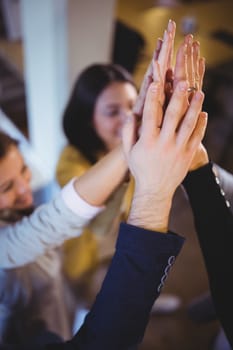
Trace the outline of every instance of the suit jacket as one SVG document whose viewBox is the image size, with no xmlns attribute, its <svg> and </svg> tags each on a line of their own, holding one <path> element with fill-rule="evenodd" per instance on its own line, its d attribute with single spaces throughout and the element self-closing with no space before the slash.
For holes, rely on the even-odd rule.
<svg viewBox="0 0 233 350">
<path fill-rule="evenodd" d="M 189 174 L 184 181 L 184 185 L 189 197 L 190 202 L 193 210 L 195 223 L 197 230 L 198 237 L 206 266 L 208 274 L 210 288 L 218 317 L 223 327 L 231 346 L 233 347 L 233 323 L 232 319 L 233 311 L 233 287 L 231 279 L 233 275 L 233 264 L 231 259 L 233 246 L 233 217 L 230 202 L 222 188 L 222 183 L 214 167 L 211 163 Z"/>
<path fill-rule="evenodd" d="M 163 234 L 146 230 L 125 224 L 121 224 L 120 231 L 115 253 L 112 262 L 101 289 L 92 308 L 81 329 L 71 341 L 64 343 L 55 343 L 55 339 L 46 339 L 54 345 L 29 345 L 28 347 L 0 346 L 0 350 L 44 349 L 67 350 L 77 349 L 84 350 L 129 350 L 141 342 L 149 317 L 151 307 L 158 296 L 170 269 L 183 243 L 183 239 L 175 234 Z M 219 317 L 232 345 L 232 298 L 233 292 L 230 280 L 225 276 L 232 276 L 233 268 L 231 261 L 233 223 L 232 214 L 228 204 L 212 170 L 212 164 L 208 165 L 188 175 L 184 182 L 185 188 L 189 195 L 194 214 L 195 220 L 209 275 L 211 288 Z"/>
<path fill-rule="evenodd" d="M 130 349 L 141 342 L 149 319 L 151 307 L 158 296 L 172 266 L 184 242 L 183 238 L 173 233 L 163 234 L 158 232 L 150 231 L 130 225 L 125 224 L 121 224 L 119 235 L 116 246 L 116 250 L 109 269 L 104 281 L 101 289 L 82 327 L 76 335 L 71 341 L 58 344 L 37 346 L 33 344 L 22 346 L 8 346 L 0 345 L 0 350 L 39 349 L 67 349 L 119 350 Z M 49 337 L 53 334 L 48 334 L 48 338 L 44 337 L 47 343 L 56 340 Z M 31 341 L 30 339 L 25 339 L 25 343 Z M 36 339 L 38 344 L 39 338 Z"/>
</svg>

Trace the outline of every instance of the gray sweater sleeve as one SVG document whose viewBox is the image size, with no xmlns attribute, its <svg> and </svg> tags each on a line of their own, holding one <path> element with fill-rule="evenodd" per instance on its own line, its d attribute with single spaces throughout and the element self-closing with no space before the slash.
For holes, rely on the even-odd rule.
<svg viewBox="0 0 233 350">
<path fill-rule="evenodd" d="M 23 218 L 23 219 L 15 224 L 11 224 L 6 226 L 0 227 L 0 268 L 11 268 L 18 267 L 33 261 L 39 256 L 43 254 L 48 250 L 61 244 L 67 239 L 71 238 L 80 234 L 83 228 L 89 221 L 89 219 L 79 216 L 72 212 L 65 204 L 60 194 L 54 199 L 54 200 L 37 208 L 31 216 Z"/>
</svg>

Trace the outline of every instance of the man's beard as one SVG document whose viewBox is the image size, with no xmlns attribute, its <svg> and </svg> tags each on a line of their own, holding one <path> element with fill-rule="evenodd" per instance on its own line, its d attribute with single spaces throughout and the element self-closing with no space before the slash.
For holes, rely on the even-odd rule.
<svg viewBox="0 0 233 350">
<path fill-rule="evenodd" d="M 17 209 L 4 209 L 0 211 L 0 220 L 7 222 L 12 223 L 16 222 L 20 220 L 25 216 L 27 216 L 31 215 L 35 208 L 32 204 L 30 207 L 23 209 L 15 210 Z"/>
</svg>

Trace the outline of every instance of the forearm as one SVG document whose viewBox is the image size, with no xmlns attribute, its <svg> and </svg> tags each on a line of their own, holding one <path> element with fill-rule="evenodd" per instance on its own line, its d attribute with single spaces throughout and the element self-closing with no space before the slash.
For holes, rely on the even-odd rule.
<svg viewBox="0 0 233 350">
<path fill-rule="evenodd" d="M 232 299 L 233 289 L 232 284 L 228 277 L 233 275 L 233 265 L 231 261 L 233 242 L 233 217 L 227 200 L 224 195 L 212 170 L 212 165 L 209 164 L 191 173 L 185 178 L 184 185 L 189 196 L 190 202 L 193 210 L 197 232 L 201 248 L 207 268 L 211 290 L 217 313 L 232 346 L 233 344 L 233 338 L 232 315 L 233 303 Z"/>
<path fill-rule="evenodd" d="M 0 228 L 0 266 L 3 268 L 11 268 L 18 267 L 33 261 L 39 256 L 43 254 L 48 250 L 63 243 L 65 240 L 79 235 L 92 218 L 99 213 L 102 209 L 101 207 L 92 206 L 85 202 L 75 191 L 73 185 L 73 180 L 64 187 L 59 195 L 52 201 L 37 208 L 31 216 L 25 217 L 15 224 L 6 225 Z"/>
<path fill-rule="evenodd" d="M 92 308 L 85 320 L 83 325 L 74 338 L 67 342 L 54 345 L 40 346 L 31 345 L 23 348 L 29 350 L 33 349 L 41 350 L 50 349 L 64 350 L 68 349 L 93 350 L 101 350 L 105 349 L 118 350 L 126 350 L 139 344 L 142 340 L 149 319 L 151 308 L 155 300 L 158 296 L 169 271 L 181 249 L 184 241 L 183 238 L 171 233 L 164 235 L 158 232 L 150 231 L 126 224 L 122 224 L 120 230 L 115 253 L 108 271 L 100 291 Z M 13 345 L 8 347 L 0 345 L 0 350 L 18 350 L 21 348 Z"/>
<path fill-rule="evenodd" d="M 116 247 L 116 251 L 109 269 L 101 289 L 92 308 L 90 313 L 86 319 L 83 326 L 72 343 L 77 345 L 80 349 L 87 350 L 93 349 L 97 350 L 108 349 L 114 350 L 119 349 L 125 350 L 141 342 L 145 329 L 148 322 L 151 308 L 155 300 L 158 296 L 167 274 L 166 274 L 173 263 L 182 246 L 184 239 L 176 235 L 169 233 L 166 236 L 158 232 L 150 231 L 122 223 Z"/>
<path fill-rule="evenodd" d="M 233 219 L 229 203 L 222 190 L 221 185 L 213 170 L 213 163 L 209 163 L 195 171 L 189 173 L 185 179 L 183 184 L 189 197 L 190 203 L 192 207 L 196 225 L 198 229 L 198 237 L 203 240 L 211 240 L 207 243 L 212 243 L 208 249 L 214 249 L 218 250 L 221 246 L 220 244 L 226 245 L 226 242 L 230 242 L 229 240 L 233 239 L 232 231 L 233 227 Z M 219 254 L 224 253 L 219 250 Z"/>
<path fill-rule="evenodd" d="M 74 184 L 76 190 L 81 197 L 90 204 L 97 206 L 102 206 L 111 194 L 119 185 L 123 180 L 125 176 L 127 171 L 127 167 L 121 145 L 108 154 L 94 165 L 83 175 L 77 179 Z"/>
<path fill-rule="evenodd" d="M 157 194 L 157 195 L 150 191 L 146 193 L 136 189 L 133 199 L 128 220 L 127 221 L 128 223 L 133 225 L 151 230 L 157 231 L 165 233 L 168 231 L 168 223 L 170 210 L 172 201 L 170 197 L 162 198 Z"/>
</svg>

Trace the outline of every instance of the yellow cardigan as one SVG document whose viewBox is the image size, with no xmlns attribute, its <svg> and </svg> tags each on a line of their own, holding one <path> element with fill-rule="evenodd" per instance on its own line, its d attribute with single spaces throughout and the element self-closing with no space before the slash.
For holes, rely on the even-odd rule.
<svg viewBox="0 0 233 350">
<path fill-rule="evenodd" d="M 118 230 L 119 222 L 126 220 L 131 203 L 134 186 L 132 178 L 129 183 L 125 183 L 120 186 L 111 197 L 106 204 L 106 209 L 94 219 L 91 222 L 84 230 L 81 236 L 68 240 L 64 245 L 64 271 L 70 279 L 75 280 L 85 275 L 85 273 L 96 267 L 101 260 L 112 255 L 114 251 L 116 236 Z M 88 170 L 91 166 L 90 162 L 74 147 L 69 145 L 63 149 L 58 162 L 56 172 L 56 177 L 60 186 L 64 186 L 69 180 L 75 176 L 80 176 Z"/>
</svg>

